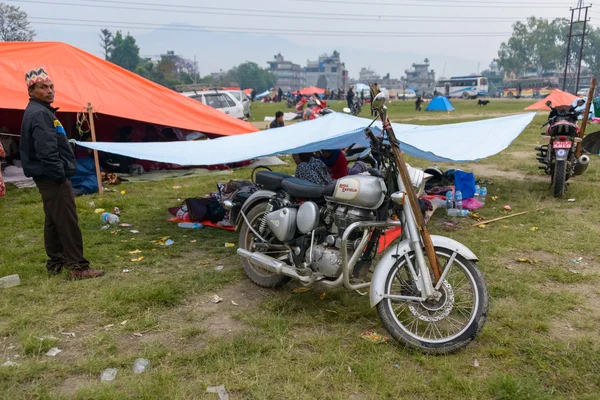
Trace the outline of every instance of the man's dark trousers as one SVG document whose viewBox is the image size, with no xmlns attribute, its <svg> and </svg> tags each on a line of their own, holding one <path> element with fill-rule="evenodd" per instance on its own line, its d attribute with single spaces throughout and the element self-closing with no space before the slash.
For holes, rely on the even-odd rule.
<svg viewBox="0 0 600 400">
<path fill-rule="evenodd" d="M 47 268 L 49 272 L 58 272 L 63 265 L 70 270 L 85 269 L 89 268 L 89 262 L 83 257 L 83 241 L 81 231 L 79 227 L 77 213 L 70 180 L 68 179 L 64 182 L 59 184 L 49 180 L 35 179 L 36 184 L 42 197 L 45 216 L 44 236 L 46 252 L 49 258 Z"/>
</svg>

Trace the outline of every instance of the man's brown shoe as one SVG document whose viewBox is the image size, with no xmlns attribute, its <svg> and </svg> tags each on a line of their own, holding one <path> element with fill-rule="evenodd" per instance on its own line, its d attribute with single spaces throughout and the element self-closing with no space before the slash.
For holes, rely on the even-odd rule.
<svg viewBox="0 0 600 400">
<path fill-rule="evenodd" d="M 104 275 L 104 271 L 102 270 L 86 269 L 84 270 L 70 270 L 68 276 L 69 279 L 74 280 L 78 280 L 95 278 L 100 277 Z"/>
</svg>

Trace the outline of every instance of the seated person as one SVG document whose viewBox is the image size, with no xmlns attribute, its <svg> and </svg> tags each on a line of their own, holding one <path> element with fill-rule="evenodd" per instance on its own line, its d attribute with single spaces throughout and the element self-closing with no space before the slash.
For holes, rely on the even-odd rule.
<svg viewBox="0 0 600 400">
<path fill-rule="evenodd" d="M 0 142 L 4 149 L 5 156 L 3 157 L 7 165 L 15 165 L 15 161 L 20 160 L 19 148 L 17 142 L 10 136 L 8 136 L 9 132 L 8 128 L 4 127 L 0 127 Z"/>
<path fill-rule="evenodd" d="M 349 175 L 356 175 L 361 173 L 367 171 L 368 167 L 363 161 L 357 161 L 352 167 L 348 168 L 348 162 L 344 154 L 341 150 L 322 150 L 320 158 L 329 169 L 329 172 L 332 178 L 336 180 Z"/>
<path fill-rule="evenodd" d="M 320 185 L 325 186 L 333 181 L 329 173 L 326 165 L 321 160 L 314 156 L 314 153 L 301 153 L 299 154 L 294 154 L 293 158 L 297 166 L 296 170 L 295 177 L 301 179 Z"/>
<path fill-rule="evenodd" d="M 275 115 L 275 120 L 273 120 L 270 124 L 270 129 L 274 128 L 283 127 L 284 127 L 284 122 L 283 117 L 284 115 L 282 111 L 277 111 Z"/>
<path fill-rule="evenodd" d="M 157 128 L 153 125 L 148 124 L 146 128 L 146 136 L 143 137 L 141 141 L 144 142 L 160 142 L 165 141 L 165 138 L 161 135 L 159 135 Z"/>
<path fill-rule="evenodd" d="M 103 168 L 110 172 L 121 173 L 130 173 L 130 166 L 134 164 L 135 160 L 131 157 L 115 154 L 111 154 L 107 157 L 103 157 L 101 161 Z M 131 142 L 132 127 L 128 126 L 120 128 L 117 140 L 117 142 L 122 143 L 126 143 Z"/>
</svg>

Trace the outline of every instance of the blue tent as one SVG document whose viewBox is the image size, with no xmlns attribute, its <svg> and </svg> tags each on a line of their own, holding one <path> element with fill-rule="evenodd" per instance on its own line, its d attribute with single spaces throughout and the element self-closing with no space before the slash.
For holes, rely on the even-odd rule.
<svg viewBox="0 0 600 400">
<path fill-rule="evenodd" d="M 443 96 L 438 96 L 433 99 L 427 107 L 425 111 L 454 111 L 455 109 L 447 98 Z"/>
</svg>

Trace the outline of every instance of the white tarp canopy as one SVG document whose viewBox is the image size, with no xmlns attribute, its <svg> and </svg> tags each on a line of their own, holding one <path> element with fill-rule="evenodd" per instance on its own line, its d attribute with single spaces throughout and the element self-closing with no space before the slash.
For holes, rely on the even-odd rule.
<svg viewBox="0 0 600 400">
<path fill-rule="evenodd" d="M 325 149 L 341 149 L 356 143 L 369 144 L 363 129 L 370 124 L 371 120 L 340 113 L 332 113 L 314 120 L 298 123 L 285 127 L 203 141 L 181 142 L 138 143 L 78 142 L 80 146 L 139 159 L 183 165 L 211 165 L 231 163 L 279 154 L 289 154 L 314 151 Z M 407 154 L 435 162 L 454 161 L 475 161 L 494 155 L 508 147 L 533 120 L 535 112 L 511 116 L 463 123 L 429 126 L 422 126 L 393 123 L 393 127 L 402 149 Z M 381 122 L 374 123 L 374 132 L 380 132 Z"/>
</svg>

